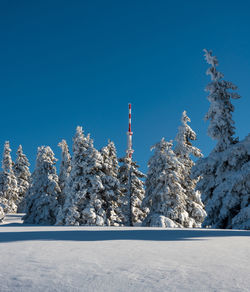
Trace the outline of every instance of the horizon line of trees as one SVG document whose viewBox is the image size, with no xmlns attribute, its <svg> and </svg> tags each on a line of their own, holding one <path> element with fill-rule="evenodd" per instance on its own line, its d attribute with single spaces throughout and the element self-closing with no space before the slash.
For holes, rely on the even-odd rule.
<svg viewBox="0 0 250 292">
<path fill-rule="evenodd" d="M 193 192 L 193 196 L 190 194 L 181 199 L 184 193 L 176 195 L 173 191 L 175 186 L 187 170 L 187 163 L 190 170 L 193 163 L 189 156 L 192 151 L 197 157 L 203 156 L 198 148 L 191 146 L 190 140 L 196 140 L 196 134 L 187 124 L 190 120 L 184 111 L 182 117 L 182 123 L 176 137 L 176 151 L 172 151 L 172 156 L 179 172 L 179 178 L 171 178 L 173 170 L 168 171 L 169 180 L 168 185 L 173 180 L 172 184 L 169 188 L 168 214 L 169 218 L 163 225 L 161 214 L 157 220 L 155 214 L 151 219 L 156 204 L 152 205 L 149 196 L 145 197 L 144 177 L 148 183 L 148 177 L 140 171 L 138 164 L 127 156 L 119 159 L 116 152 L 115 144 L 111 141 L 99 151 L 95 149 L 90 135 L 85 136 L 81 127 L 77 127 L 73 141 L 72 158 L 65 139 L 58 144 L 61 149 L 61 161 L 59 175 L 57 173 L 55 164 L 57 160 L 51 148 L 47 146 L 38 147 L 35 170 L 31 175 L 29 169 L 29 162 L 20 145 L 18 149 L 16 161 L 12 162 L 10 145 L 8 141 L 4 144 L 3 163 L 3 171 L 0 175 L 0 205 L 2 209 L 2 214 L 11 212 L 26 213 L 24 217 L 24 223 L 58 225 L 137 226 L 142 224 L 146 226 L 187 227 L 200 227 L 205 214 L 199 193 L 194 190 L 195 180 L 191 183 L 191 187 L 185 186 L 186 192 Z M 167 142 L 163 139 L 153 147 L 160 148 L 152 158 L 157 160 L 161 157 L 169 158 L 164 153 L 166 145 L 173 147 L 173 142 Z M 164 171 L 169 161 L 165 160 L 158 170 L 158 177 L 161 175 L 159 171 Z M 191 174 L 187 172 L 185 180 Z M 184 157 L 188 159 L 183 165 Z M 183 162 L 176 163 L 180 158 Z M 155 197 L 161 194 L 159 190 Z M 162 199 L 158 205 L 162 205 Z M 180 183 L 184 184 L 184 180 Z"/>
<path fill-rule="evenodd" d="M 17 152 L 17 157 L 14 163 L 11 158 L 9 141 L 5 143 L 2 166 L 3 170 L 0 174 L 0 222 L 4 219 L 6 213 L 15 212 L 26 213 L 23 218 L 24 223 L 52 225 L 128 226 L 185 227 L 202 227 L 250 229 L 250 134 L 242 142 L 234 137 L 235 129 L 232 114 L 234 110 L 231 100 L 241 97 L 234 91 L 238 88 L 232 83 L 224 80 L 223 74 L 217 71 L 218 61 L 211 51 L 204 50 L 206 60 L 210 67 L 206 74 L 211 76 L 211 81 L 205 89 L 209 92 L 208 99 L 211 105 L 204 119 L 211 121 L 208 128 L 208 135 L 218 143 L 208 157 L 204 158 L 200 150 L 191 143 L 197 139 L 196 134 L 187 123 L 192 122 L 184 110 L 175 141 L 167 141 L 163 138 L 151 148 L 153 154 L 148 163 L 148 171 L 146 175 L 139 171 L 139 165 L 127 156 L 118 159 L 114 142 L 109 141 L 107 145 L 100 150 L 96 149 L 89 134 L 85 136 L 82 127 L 77 127 L 73 140 L 72 155 L 69 150 L 66 141 L 62 140 L 58 145 L 61 149 L 61 163 L 58 175 L 55 164 L 57 160 L 49 146 L 38 147 L 35 169 L 31 175 L 29 168 L 29 162 L 20 145 Z M 191 155 L 198 158 L 196 163 L 191 159 Z"/>
</svg>

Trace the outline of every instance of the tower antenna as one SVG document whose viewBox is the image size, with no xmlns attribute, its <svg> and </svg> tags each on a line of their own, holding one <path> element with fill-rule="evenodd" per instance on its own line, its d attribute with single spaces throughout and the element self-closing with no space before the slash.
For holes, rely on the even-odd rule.
<svg viewBox="0 0 250 292">
<path fill-rule="evenodd" d="M 129 103 L 129 125 L 127 135 L 127 151 L 126 149 L 127 155 L 127 159 L 128 157 L 131 161 L 132 159 L 132 155 L 134 151 L 132 148 L 132 138 L 133 132 L 131 130 L 131 103 Z"/>
</svg>

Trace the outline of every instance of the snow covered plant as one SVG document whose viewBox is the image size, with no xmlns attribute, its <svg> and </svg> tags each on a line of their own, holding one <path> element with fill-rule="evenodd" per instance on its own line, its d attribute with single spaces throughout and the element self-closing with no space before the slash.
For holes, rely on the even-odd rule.
<svg viewBox="0 0 250 292">
<path fill-rule="evenodd" d="M 61 191 L 57 198 L 58 202 L 58 210 L 57 219 L 56 223 L 59 224 L 59 220 L 63 219 L 63 214 L 62 214 L 66 196 L 66 188 L 65 188 L 70 175 L 71 169 L 71 158 L 66 140 L 62 140 L 58 145 L 61 149 L 61 160 L 59 178 L 59 186 L 61 190 Z"/>
<path fill-rule="evenodd" d="M 102 208 L 102 203 L 98 196 L 99 193 L 103 188 L 100 177 L 98 176 L 98 172 L 100 172 L 102 158 L 100 153 L 94 149 L 92 141 L 89 136 L 84 136 L 82 129 L 82 127 L 77 127 L 75 136 L 73 140 L 73 147 L 72 168 L 65 187 L 66 196 L 64 206 L 61 214 L 58 214 L 57 221 L 58 225 L 104 225 L 104 211 Z"/>
<path fill-rule="evenodd" d="M 73 141 L 73 148 L 72 167 L 70 175 L 65 188 L 67 195 L 63 209 L 61 214 L 58 215 L 57 220 L 57 225 L 96 225 L 100 226 L 105 225 L 107 221 L 106 214 L 104 207 L 105 203 L 103 199 L 102 194 L 105 189 L 102 179 L 103 175 L 103 158 L 100 152 L 95 149 L 93 145 L 93 142 L 89 135 L 85 136 L 83 133 L 82 128 L 78 126 Z"/>
<path fill-rule="evenodd" d="M 23 219 L 25 223 L 51 225 L 55 224 L 56 220 L 56 216 L 58 211 L 58 203 L 57 198 L 61 190 L 60 189 L 58 181 L 58 177 L 56 173 L 56 169 L 55 165 L 56 161 L 54 154 L 50 147 L 40 146 L 38 150 L 35 169 L 32 175 L 32 181 L 29 189 L 27 195 L 27 201 L 26 214 Z"/>
<path fill-rule="evenodd" d="M 121 201 L 122 211 L 123 217 L 122 222 L 123 220 L 123 225 L 128 226 L 133 226 L 140 225 L 145 218 L 148 212 L 148 207 L 142 207 L 142 201 L 145 196 L 144 183 L 141 179 L 147 176 L 138 170 L 139 167 L 136 162 L 132 161 L 130 158 L 124 157 L 119 160 L 122 164 L 119 169 L 118 177 L 120 182 L 120 186 L 122 194 Z"/>
<path fill-rule="evenodd" d="M 225 150 L 228 146 L 237 142 L 237 140 L 233 136 L 235 133 L 234 121 L 232 119 L 232 112 L 234 111 L 234 107 L 231 103 L 230 99 L 237 99 L 241 97 L 235 92 L 229 91 L 238 89 L 233 83 L 223 80 L 224 75 L 215 68 L 219 65 L 216 56 L 212 56 L 212 51 L 204 50 L 205 54 L 205 58 L 208 64 L 212 65 L 211 66 L 206 73 L 211 76 L 211 82 L 207 85 L 206 89 L 209 93 L 208 97 L 207 97 L 210 103 L 210 107 L 205 117 L 205 120 L 211 120 L 208 129 L 208 134 L 212 139 L 217 140 L 217 144 L 214 151 L 219 152 Z"/>
<path fill-rule="evenodd" d="M 2 166 L 3 170 L 0 174 L 0 202 L 5 213 L 15 213 L 17 210 L 18 194 L 18 190 L 17 181 L 13 171 L 13 164 L 10 153 L 11 151 L 10 146 L 8 141 L 6 141 L 4 147 L 3 159 Z"/>
<path fill-rule="evenodd" d="M 18 189 L 18 193 L 19 195 L 17 203 L 18 207 L 17 212 L 22 213 L 24 213 L 26 208 L 26 193 L 29 187 L 30 183 L 30 177 L 31 175 L 29 169 L 30 164 L 25 154 L 23 153 L 22 146 L 20 145 L 17 151 L 17 157 L 15 163 L 13 167 L 14 173 L 17 180 Z"/>
<path fill-rule="evenodd" d="M 250 214 L 249 210 L 250 200 L 250 135 L 240 142 L 233 138 L 234 130 L 233 122 L 231 113 L 234 109 L 230 102 L 230 98 L 239 98 L 239 95 L 235 93 L 228 93 L 227 89 L 237 89 L 232 83 L 221 80 L 223 75 L 215 70 L 218 63 L 216 57 L 213 57 L 211 51 L 205 50 L 205 57 L 208 63 L 212 65 L 208 72 L 212 77 L 212 81 L 207 88 L 210 92 L 209 99 L 211 103 L 209 111 L 206 117 L 210 122 L 208 134 L 212 138 L 218 141 L 214 150 L 207 158 L 199 159 L 192 170 L 194 178 L 203 177 L 198 183 L 197 188 L 202 194 L 202 201 L 204 202 L 207 216 L 203 224 L 205 226 L 211 226 L 214 228 L 229 228 L 250 229 Z"/>
<path fill-rule="evenodd" d="M 107 220 L 106 224 L 112 226 L 118 226 L 122 224 L 122 218 L 123 220 L 122 212 L 122 208 L 121 199 L 122 193 L 120 189 L 120 183 L 118 179 L 118 170 L 119 168 L 115 144 L 111 141 L 109 141 L 107 146 L 106 146 L 101 149 L 101 154 L 103 159 L 103 163 L 102 172 L 103 170 L 102 181 L 104 186 L 104 190 L 102 194 L 102 197 L 104 201 L 104 207 L 106 214 L 106 220 Z"/>
<path fill-rule="evenodd" d="M 68 179 L 70 175 L 71 169 L 71 158 L 68 147 L 67 142 L 64 140 L 62 140 L 58 145 L 61 149 L 61 161 L 59 177 L 59 184 L 61 191 L 60 196 L 59 194 L 58 200 L 60 205 L 63 206 L 63 205 L 65 201 L 65 197 L 66 195 L 64 191 L 65 191 L 65 187 Z"/>
<path fill-rule="evenodd" d="M 186 210 L 186 196 L 185 191 L 182 185 L 184 168 L 183 164 L 179 161 L 176 155 L 172 149 L 173 144 L 172 141 L 168 142 L 163 139 L 150 149 L 155 151 L 148 163 L 148 170 L 146 182 L 146 191 L 145 198 L 142 205 L 148 207 L 150 211 L 143 223 L 145 226 L 168 227 L 180 227 L 188 225 L 189 216 Z"/>
<path fill-rule="evenodd" d="M 202 198 L 206 208 L 207 216 L 204 222 L 204 226 L 210 226 L 214 228 L 250 229 L 250 134 L 244 140 L 228 147 L 224 152 L 213 152 L 207 157 L 198 161 L 193 169 L 193 175 L 197 177 L 202 173 L 202 178 L 198 183 L 196 188 L 202 192 Z"/>
<path fill-rule="evenodd" d="M 0 202 L 0 223 L 3 221 L 5 217 L 4 207 Z"/>
<path fill-rule="evenodd" d="M 197 179 L 191 178 L 191 169 L 195 164 L 190 157 L 190 155 L 197 157 L 201 157 L 203 156 L 199 148 L 193 146 L 191 142 L 196 140 L 197 138 L 196 134 L 187 123 L 192 121 L 187 115 L 185 110 L 182 115 L 181 121 L 181 125 L 178 129 L 178 133 L 176 137 L 176 146 L 174 151 L 177 156 L 179 161 L 183 164 L 182 170 L 181 181 L 181 185 L 185 192 L 186 202 L 186 210 L 189 215 L 189 220 L 185 223 L 184 227 L 200 227 L 206 215 L 203 204 L 201 200 L 200 192 L 195 190 L 199 177 Z"/>
</svg>

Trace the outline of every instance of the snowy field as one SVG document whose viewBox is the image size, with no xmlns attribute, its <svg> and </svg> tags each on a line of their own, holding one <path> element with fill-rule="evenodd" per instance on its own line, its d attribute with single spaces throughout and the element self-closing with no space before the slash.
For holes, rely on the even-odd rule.
<svg viewBox="0 0 250 292">
<path fill-rule="evenodd" d="M 21 225 L 21 215 L 8 215 L 5 221 L 0 227 L 0 291 L 26 291 L 115 291 L 190 291 L 194 292 L 203 291 L 250 291 L 250 231 L 214 230 L 174 229 L 146 228 L 69 227 L 33 226 Z"/>
</svg>

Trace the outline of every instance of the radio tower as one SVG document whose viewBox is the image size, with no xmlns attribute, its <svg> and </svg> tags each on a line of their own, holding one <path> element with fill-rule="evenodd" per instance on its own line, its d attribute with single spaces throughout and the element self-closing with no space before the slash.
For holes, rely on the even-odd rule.
<svg viewBox="0 0 250 292">
<path fill-rule="evenodd" d="M 133 226 L 132 217 L 132 202 L 131 198 L 132 194 L 131 175 L 132 168 L 131 167 L 132 159 L 132 155 L 134 151 L 132 148 L 132 137 L 133 133 L 131 130 L 131 103 L 129 103 L 129 125 L 127 135 L 127 150 L 128 168 L 128 197 L 129 215 L 129 225 L 132 226 Z"/>
<path fill-rule="evenodd" d="M 131 130 L 131 103 L 129 103 L 129 125 L 127 135 L 127 151 L 126 149 L 127 154 L 127 158 L 131 161 L 132 159 L 132 155 L 134 151 L 132 148 L 132 138 L 133 132 Z"/>
</svg>

